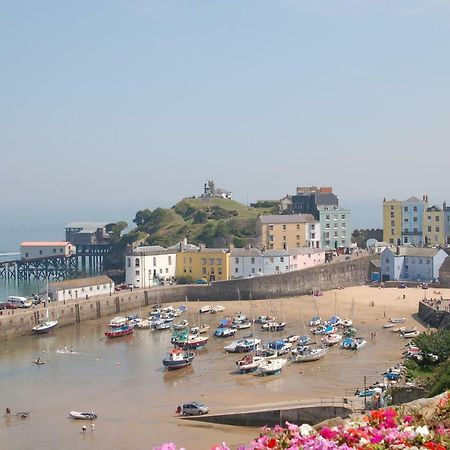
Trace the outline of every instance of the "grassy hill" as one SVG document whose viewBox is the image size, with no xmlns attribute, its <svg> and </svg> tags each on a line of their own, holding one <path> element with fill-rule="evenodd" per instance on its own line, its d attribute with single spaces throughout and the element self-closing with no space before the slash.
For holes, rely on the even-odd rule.
<svg viewBox="0 0 450 450">
<path fill-rule="evenodd" d="M 218 198 L 185 198 L 169 209 L 159 208 L 152 211 L 147 209 L 138 211 L 134 220 L 136 228 L 112 242 L 112 251 L 105 261 L 105 270 L 123 270 L 123 256 L 127 245 L 136 242 L 149 245 L 160 245 L 165 247 L 173 245 L 185 236 L 190 243 L 198 244 L 202 243 L 209 247 L 219 246 L 223 247 L 232 243 L 237 247 L 242 247 L 256 239 L 257 235 L 256 223 L 258 215 L 272 213 L 270 207 L 252 208 L 233 200 Z"/>
</svg>

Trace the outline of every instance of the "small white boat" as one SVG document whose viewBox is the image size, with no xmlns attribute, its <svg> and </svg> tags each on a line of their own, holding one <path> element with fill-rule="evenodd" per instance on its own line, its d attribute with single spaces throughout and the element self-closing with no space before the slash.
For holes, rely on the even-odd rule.
<svg viewBox="0 0 450 450">
<path fill-rule="evenodd" d="M 93 412 L 84 412 L 72 411 L 69 413 L 69 417 L 74 419 L 85 420 L 93 420 L 97 418 L 97 415 Z"/>
<path fill-rule="evenodd" d="M 396 324 L 394 323 L 403 323 L 407 320 L 406 319 L 405 317 L 400 317 L 402 318 L 391 318 L 390 317 L 389 322 Z"/>
<path fill-rule="evenodd" d="M 395 323 L 391 323 L 389 322 L 390 323 L 385 323 L 383 326 L 383 328 L 391 328 L 395 327 Z"/>
<path fill-rule="evenodd" d="M 401 332 L 400 333 L 405 331 L 406 327 L 402 326 L 404 327 L 394 327 L 390 329 L 391 331 L 392 332 L 397 333 Z"/>
<path fill-rule="evenodd" d="M 59 348 L 56 352 L 59 354 L 77 355 L 80 353 L 73 351 L 73 349 L 66 348 L 68 347 L 66 346 Z"/>
<path fill-rule="evenodd" d="M 353 325 L 353 321 L 350 319 L 345 319 L 342 321 L 342 325 L 345 327 L 349 327 Z"/>
<path fill-rule="evenodd" d="M 170 322 L 160 322 L 155 325 L 155 329 L 158 330 L 163 330 L 170 329 L 172 325 L 173 324 L 169 321 Z"/>
<path fill-rule="evenodd" d="M 40 323 L 32 328 L 33 333 L 38 334 L 42 334 L 47 333 L 57 326 L 58 322 L 59 321 L 53 320 L 45 320 Z"/>
<path fill-rule="evenodd" d="M 144 319 L 136 323 L 135 328 L 138 329 L 149 329 L 150 327 L 150 321 L 146 319 Z"/>
<path fill-rule="evenodd" d="M 267 322 L 261 326 L 261 329 L 264 331 L 281 331 L 285 328 L 286 324 L 285 322 Z"/>
<path fill-rule="evenodd" d="M 211 306 L 209 305 L 205 305 L 203 306 L 199 309 L 199 313 L 201 314 L 208 313 L 211 311 Z"/>
<path fill-rule="evenodd" d="M 316 327 L 320 325 L 321 323 L 321 318 L 319 316 L 315 316 L 310 320 L 309 325 L 311 327 Z"/>
<path fill-rule="evenodd" d="M 276 320 L 276 318 L 272 316 L 263 316 L 265 315 L 257 317 L 254 321 L 255 323 L 264 324 L 270 322 L 272 322 Z"/>
<path fill-rule="evenodd" d="M 215 305 L 211 308 L 210 309 L 210 314 L 215 314 L 221 312 L 223 312 L 225 309 L 225 307 L 221 305 Z"/>
<path fill-rule="evenodd" d="M 357 338 L 346 338 L 342 341 L 341 346 L 341 348 L 351 350 L 358 350 L 366 346 L 367 342 L 364 338 L 360 337 L 355 337 Z"/>
<path fill-rule="evenodd" d="M 252 355 L 246 355 L 246 356 L 236 362 L 236 365 L 240 372 L 243 373 L 250 372 L 255 370 L 259 367 L 261 363 L 265 361 L 265 358 L 260 356 Z"/>
<path fill-rule="evenodd" d="M 293 351 L 292 352 L 292 362 L 299 363 L 309 362 L 318 360 L 322 358 L 327 354 L 328 350 L 326 347 L 314 348 L 306 347 L 302 347 L 304 348 L 299 348 Z"/>
<path fill-rule="evenodd" d="M 300 337 L 301 336 L 295 335 L 291 335 L 289 336 L 284 339 L 282 339 L 286 342 L 294 343 L 298 341 Z"/>
<path fill-rule="evenodd" d="M 127 323 L 127 319 L 128 318 L 124 317 L 117 316 L 110 320 L 109 325 L 111 327 L 120 327 L 126 324 Z"/>
<path fill-rule="evenodd" d="M 417 330 L 404 330 L 406 331 L 402 332 L 402 337 L 406 339 L 411 338 L 413 338 L 419 336 L 420 332 Z"/>
<path fill-rule="evenodd" d="M 331 346 L 335 345 L 342 340 L 342 336 L 341 334 L 333 333 L 331 334 L 329 334 L 323 337 L 321 340 L 326 346 Z"/>
<path fill-rule="evenodd" d="M 282 358 L 278 358 L 280 359 L 270 359 L 263 361 L 259 364 L 258 369 L 261 373 L 263 375 L 271 375 L 275 374 L 280 373 L 282 369 L 285 365 L 287 362 L 287 360 Z"/>
<path fill-rule="evenodd" d="M 188 327 L 189 323 L 187 320 L 180 320 L 182 321 L 173 324 L 174 331 L 175 330 L 180 330 L 184 329 Z"/>
<path fill-rule="evenodd" d="M 242 322 L 234 322 L 232 323 L 232 327 L 238 330 L 245 329 L 247 329 L 251 327 L 251 323 L 249 321 L 246 321 Z"/>
</svg>

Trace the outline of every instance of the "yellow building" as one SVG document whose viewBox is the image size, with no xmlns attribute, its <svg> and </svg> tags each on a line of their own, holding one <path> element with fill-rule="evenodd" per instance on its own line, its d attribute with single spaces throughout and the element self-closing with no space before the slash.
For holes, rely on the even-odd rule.
<svg viewBox="0 0 450 450">
<path fill-rule="evenodd" d="M 446 240 L 445 225 L 445 216 L 444 211 L 434 204 L 433 206 L 426 209 L 423 214 L 423 230 L 424 240 L 425 244 L 434 245 L 441 245 L 445 244 Z"/>
<path fill-rule="evenodd" d="M 402 202 L 394 199 L 389 201 L 383 200 L 383 241 L 390 244 L 398 245 L 402 245 Z"/>
<path fill-rule="evenodd" d="M 260 247 L 266 250 L 279 250 L 293 248 L 304 247 L 319 248 L 321 235 L 320 228 L 320 222 L 314 219 L 311 214 L 294 214 L 290 215 L 261 215 L 258 219 L 258 227 L 259 243 Z"/>
<path fill-rule="evenodd" d="M 187 250 L 177 253 L 176 273 L 177 277 L 189 276 L 195 280 L 204 279 L 209 282 L 228 280 L 230 275 L 230 257 L 228 249 L 222 249 L 206 248 L 201 246 L 199 250 Z"/>
</svg>

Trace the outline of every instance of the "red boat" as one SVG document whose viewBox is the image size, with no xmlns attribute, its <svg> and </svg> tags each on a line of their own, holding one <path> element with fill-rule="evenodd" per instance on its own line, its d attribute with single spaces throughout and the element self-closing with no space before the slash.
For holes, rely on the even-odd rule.
<svg viewBox="0 0 450 450">
<path fill-rule="evenodd" d="M 124 325 L 124 326 L 112 328 L 109 331 L 105 332 L 105 336 L 109 338 L 112 338 L 119 337 L 132 334 L 134 331 L 133 327 L 126 325 Z"/>
</svg>

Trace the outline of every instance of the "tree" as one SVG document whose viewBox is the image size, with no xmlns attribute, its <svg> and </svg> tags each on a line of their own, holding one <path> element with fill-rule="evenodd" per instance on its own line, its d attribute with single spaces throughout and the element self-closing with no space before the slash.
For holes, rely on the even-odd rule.
<svg viewBox="0 0 450 450">
<path fill-rule="evenodd" d="M 113 225 L 113 226 L 111 230 L 111 240 L 112 242 L 116 242 L 120 239 L 122 231 L 126 229 L 129 225 L 124 221 L 120 221 Z"/>
<path fill-rule="evenodd" d="M 147 209 L 143 209 L 145 210 L 140 210 L 136 213 L 135 218 L 133 221 L 138 227 L 142 225 L 146 222 L 150 220 L 152 214 L 151 210 Z"/>
<path fill-rule="evenodd" d="M 202 210 L 198 210 L 194 215 L 193 218 L 193 222 L 196 224 L 206 223 L 208 219 L 207 213 L 206 212 Z"/>
</svg>

